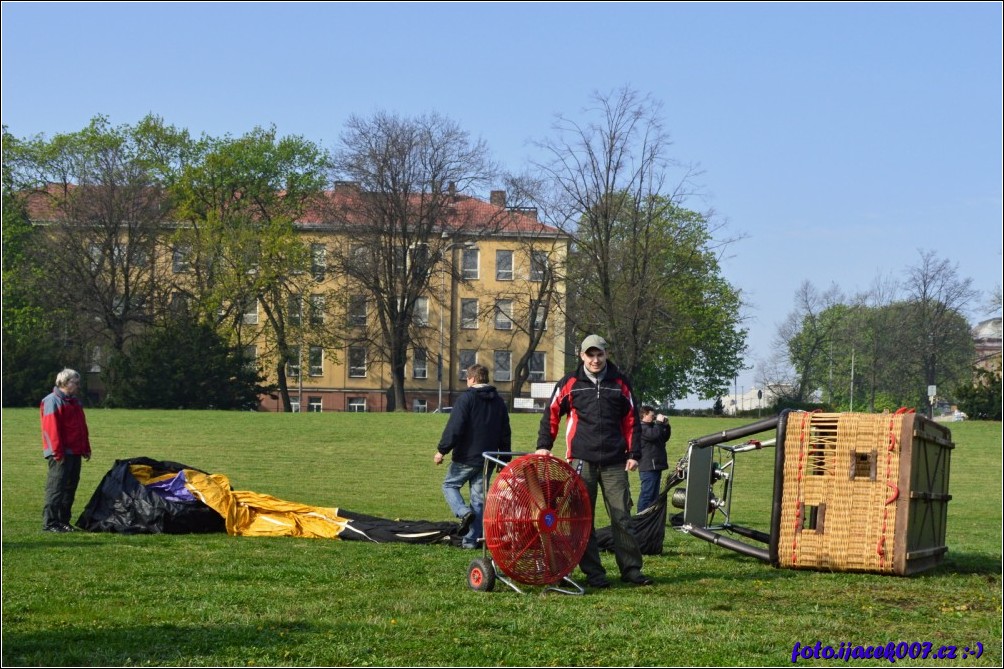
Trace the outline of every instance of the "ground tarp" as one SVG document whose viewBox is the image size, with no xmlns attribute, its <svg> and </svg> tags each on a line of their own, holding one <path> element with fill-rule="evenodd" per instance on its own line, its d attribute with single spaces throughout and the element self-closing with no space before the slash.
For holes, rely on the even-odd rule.
<svg viewBox="0 0 1004 669">
<path fill-rule="evenodd" d="M 391 520 L 329 507 L 312 506 L 283 500 L 261 493 L 234 490 L 226 475 L 209 473 L 183 464 L 140 457 L 117 461 L 101 482 L 77 523 L 82 529 L 123 533 L 162 533 L 225 532 L 235 536 L 283 536 L 388 542 L 460 544 L 456 522 Z"/>
</svg>

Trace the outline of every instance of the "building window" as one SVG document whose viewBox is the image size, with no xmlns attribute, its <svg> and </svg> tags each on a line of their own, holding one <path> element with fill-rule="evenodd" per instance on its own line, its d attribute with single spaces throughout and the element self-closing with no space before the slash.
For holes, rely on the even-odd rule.
<svg viewBox="0 0 1004 669">
<path fill-rule="evenodd" d="M 308 356 L 308 372 L 310 376 L 323 376 L 323 348 L 319 346 L 310 346 Z"/>
<path fill-rule="evenodd" d="M 367 300 L 365 296 L 359 295 L 350 296 L 349 315 L 349 324 L 355 326 L 365 326 L 367 321 Z"/>
<path fill-rule="evenodd" d="M 413 378 L 418 379 L 424 379 L 428 378 L 428 373 L 427 352 L 423 349 L 418 348 L 413 350 Z"/>
<path fill-rule="evenodd" d="M 245 368 L 250 372 L 257 373 L 257 345 L 249 345 L 242 348 L 242 358 Z"/>
<path fill-rule="evenodd" d="M 311 272 L 314 280 L 319 282 L 325 280 L 326 270 L 326 248 L 324 244 L 318 243 L 311 243 Z"/>
<path fill-rule="evenodd" d="M 462 254 L 462 275 L 465 280 L 477 280 L 479 277 L 479 249 L 475 248 L 464 248 Z"/>
<path fill-rule="evenodd" d="M 184 293 L 177 291 L 171 292 L 171 295 L 169 308 L 172 314 L 184 314 L 188 312 L 188 298 Z"/>
<path fill-rule="evenodd" d="M 295 399 L 291 397 L 290 401 L 291 409 L 292 413 L 300 413 L 300 408 L 299 397 L 295 398 Z"/>
<path fill-rule="evenodd" d="M 494 353 L 494 363 L 493 380 L 496 382 L 506 382 L 511 381 L 511 351 L 500 351 L 496 350 Z"/>
<path fill-rule="evenodd" d="M 318 396 L 308 396 L 308 412 L 322 413 L 322 398 Z"/>
<path fill-rule="evenodd" d="M 543 281 L 547 267 L 547 253 L 540 251 L 531 251 L 531 264 L 529 278 L 532 281 Z"/>
<path fill-rule="evenodd" d="M 413 401 L 413 407 L 412 411 L 416 413 L 427 413 L 427 400 L 420 398 L 414 398 Z"/>
<path fill-rule="evenodd" d="M 529 381 L 534 382 L 542 382 L 546 380 L 545 367 L 546 360 L 544 352 L 535 351 L 531 355 L 528 365 L 529 369 Z"/>
<path fill-rule="evenodd" d="M 257 298 L 253 297 L 245 302 L 243 306 L 243 322 L 246 324 L 258 324 L 258 303 Z"/>
<path fill-rule="evenodd" d="M 513 280 L 513 251 L 509 250 L 496 250 L 496 280 L 501 281 L 509 281 Z"/>
<path fill-rule="evenodd" d="M 426 297 L 419 297 L 415 300 L 413 315 L 414 322 L 417 326 L 424 327 L 429 325 L 429 299 Z"/>
<path fill-rule="evenodd" d="M 503 300 L 496 300 L 495 307 L 495 329 L 500 330 L 509 330 L 513 328 L 512 311 L 512 300 L 505 299 Z"/>
<path fill-rule="evenodd" d="M 465 298 L 461 300 L 461 325 L 462 329 L 478 329 L 478 299 Z"/>
<path fill-rule="evenodd" d="M 291 346 L 289 349 L 286 366 L 286 376 L 289 377 L 295 378 L 299 377 L 300 371 L 300 346 Z"/>
<path fill-rule="evenodd" d="M 190 261 L 191 247 L 187 245 L 175 245 L 172 250 L 172 269 L 173 273 L 184 273 L 190 271 Z"/>
<path fill-rule="evenodd" d="M 311 326 L 322 326 L 325 321 L 325 296 L 316 294 L 309 297 L 309 317 Z"/>
<path fill-rule="evenodd" d="M 366 349 L 363 347 L 350 347 L 348 351 L 349 371 L 349 376 L 355 378 L 367 377 L 367 362 Z"/>
<path fill-rule="evenodd" d="M 467 368 L 477 363 L 477 350 L 459 350 L 458 361 L 459 368 L 458 373 L 458 379 L 465 382 L 467 378 Z"/>
<path fill-rule="evenodd" d="M 298 327 L 302 324 L 302 297 L 298 294 L 292 294 L 288 296 L 287 307 L 287 319 L 290 325 Z"/>
<path fill-rule="evenodd" d="M 348 398 L 347 408 L 349 412 L 366 412 L 367 408 L 366 398 L 362 397 L 356 397 L 352 398 Z"/>
<path fill-rule="evenodd" d="M 532 327 L 534 331 L 543 331 L 547 329 L 546 322 L 546 316 L 545 309 L 541 306 L 538 305 L 537 309 L 533 314 L 533 320 Z"/>
</svg>

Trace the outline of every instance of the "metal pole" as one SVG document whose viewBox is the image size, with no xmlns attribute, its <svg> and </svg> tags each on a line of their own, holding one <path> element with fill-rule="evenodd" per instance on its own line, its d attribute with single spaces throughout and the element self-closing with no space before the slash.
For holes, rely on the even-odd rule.
<svg viewBox="0 0 1004 669">
<path fill-rule="evenodd" d="M 445 300 L 445 267 L 441 265 L 441 289 L 440 296 L 441 300 L 440 309 L 440 341 L 438 365 L 437 373 L 438 379 L 438 397 L 437 412 L 441 412 L 442 408 L 443 384 L 443 365 L 444 343 L 444 322 Z"/>
</svg>

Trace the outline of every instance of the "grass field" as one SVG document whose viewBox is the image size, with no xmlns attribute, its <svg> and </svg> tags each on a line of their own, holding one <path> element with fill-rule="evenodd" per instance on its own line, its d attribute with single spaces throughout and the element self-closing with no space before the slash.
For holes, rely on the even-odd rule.
<svg viewBox="0 0 1004 669">
<path fill-rule="evenodd" d="M 519 595 L 501 584 L 490 594 L 467 589 L 466 566 L 477 553 L 456 548 L 285 538 L 240 538 L 223 535 L 126 536 L 84 533 L 61 535 L 40 532 L 45 467 L 41 455 L 37 410 L 13 409 L 2 413 L 2 665 L 215 666 L 320 665 L 464 666 L 791 665 L 794 644 L 865 645 L 911 642 L 958 646 L 957 659 L 902 660 L 904 665 L 1002 665 L 1002 570 L 1001 423 L 954 422 L 946 560 L 937 569 L 911 577 L 781 570 L 669 529 L 663 555 L 646 557 L 644 571 L 657 580 L 649 589 L 621 585 L 582 597 Z M 94 456 L 85 466 L 74 509 L 75 520 L 115 459 L 139 456 L 173 460 L 228 476 L 235 487 L 308 504 L 338 507 L 388 518 L 451 520 L 439 488 L 445 471 L 431 462 L 446 416 L 406 414 L 282 414 L 93 410 L 88 413 Z M 739 456 L 733 521 L 768 531 L 773 453 Z M 683 456 L 687 440 L 750 422 L 708 418 L 675 418 L 669 449 L 672 459 Z M 514 415 L 514 450 L 533 450 L 538 416 Z M 848 664 L 876 666 L 889 661 L 852 659 Z M 982 657 L 962 656 L 981 642 Z M 612 555 L 603 557 L 612 576 L 617 574 Z M 799 664 L 828 665 L 831 661 L 799 660 Z"/>
</svg>

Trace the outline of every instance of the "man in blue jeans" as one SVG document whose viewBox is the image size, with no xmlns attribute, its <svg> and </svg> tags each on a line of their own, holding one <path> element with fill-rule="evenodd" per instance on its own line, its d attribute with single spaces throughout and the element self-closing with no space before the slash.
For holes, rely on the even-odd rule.
<svg viewBox="0 0 1004 669">
<path fill-rule="evenodd" d="M 462 548 L 476 548 L 482 537 L 485 495 L 484 484 L 484 459 L 482 454 L 486 452 L 511 452 L 511 428 L 506 404 L 494 387 L 488 384 L 488 369 L 476 363 L 466 369 L 468 390 L 455 402 L 434 457 L 435 464 L 439 465 L 452 450 L 453 456 L 442 486 L 444 496 L 454 515 L 461 519 L 459 532 L 462 536 Z M 470 503 L 465 502 L 460 490 L 466 482 L 469 486 Z"/>
</svg>

